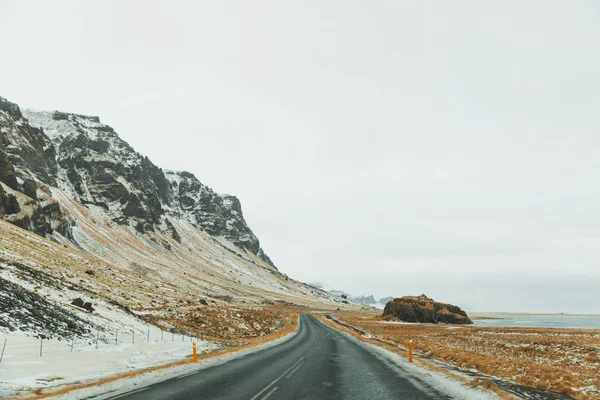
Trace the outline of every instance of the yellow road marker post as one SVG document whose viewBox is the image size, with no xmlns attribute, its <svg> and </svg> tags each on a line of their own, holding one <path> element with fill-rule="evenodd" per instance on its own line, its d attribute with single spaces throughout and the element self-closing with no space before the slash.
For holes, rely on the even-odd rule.
<svg viewBox="0 0 600 400">
<path fill-rule="evenodd" d="M 409 349 L 408 358 L 409 362 L 413 363 L 413 342 L 411 339 L 409 342 Z"/>
<path fill-rule="evenodd" d="M 197 356 L 197 352 L 196 343 L 194 342 L 192 346 L 193 354 L 193 362 L 196 363 L 198 362 Z"/>
</svg>

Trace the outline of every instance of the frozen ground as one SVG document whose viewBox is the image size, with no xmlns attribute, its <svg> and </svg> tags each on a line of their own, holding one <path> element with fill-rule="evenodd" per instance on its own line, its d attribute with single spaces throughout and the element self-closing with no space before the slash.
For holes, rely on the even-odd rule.
<svg viewBox="0 0 600 400">
<path fill-rule="evenodd" d="M 165 370 L 153 371 L 129 378 L 122 379 L 105 384 L 101 386 L 94 386 L 70 392 L 63 395 L 52 397 L 53 399 L 72 400 L 84 398 L 104 399 L 109 398 L 162 381 L 214 366 L 219 365 L 234 359 L 277 345 L 286 341 L 295 336 L 296 332 L 286 335 L 286 336 L 258 346 L 244 349 L 210 358 L 202 359 L 196 364 L 187 364 L 173 367 Z M 173 359 L 164 358 L 159 358 L 166 353 L 157 352 L 146 357 L 146 364 L 143 365 L 144 359 L 140 358 L 138 369 L 154 365 L 164 364 L 170 361 L 175 361 L 191 354 L 191 345 L 188 343 L 175 343 L 171 349 L 179 358 L 173 355 Z M 93 381 L 103 376 L 98 373 L 92 374 L 86 379 Z M 204 350 L 210 350 L 212 345 L 204 342 Z M 83 378 L 77 382 L 83 383 Z"/>
<path fill-rule="evenodd" d="M 37 389 L 89 381 L 123 372 L 142 369 L 183 359 L 191 354 L 191 338 L 161 330 L 145 322 L 135 315 L 127 312 L 117 305 L 91 293 L 63 284 L 58 280 L 40 273 L 33 274 L 30 269 L 0 262 L 0 305 L 4 306 L 0 311 L 0 349 L 2 356 L 0 364 L 0 398 L 12 397 L 18 393 L 27 393 Z M 70 304 L 71 299 L 78 297 L 93 303 L 95 310 L 92 314 Z M 197 344 L 199 353 L 213 350 L 217 345 L 200 340 Z"/>
<path fill-rule="evenodd" d="M 155 328 L 150 330 L 150 341 L 148 341 L 148 331 L 143 334 L 138 331 L 135 339 L 132 332 L 121 332 L 115 340 L 115 333 L 111 338 L 101 337 L 97 346 L 94 340 L 78 341 L 56 340 L 44 340 L 28 336 L 22 332 L 13 332 L 9 334 L 0 335 L 0 347 L 6 342 L 6 347 L 0 367 L 0 398 L 11 397 L 18 393 L 25 393 L 36 389 L 92 381 L 119 373 L 142 369 L 184 359 L 192 354 L 192 344 L 189 337 L 162 332 L 163 341 L 161 341 L 161 332 Z M 202 353 L 217 348 L 216 344 L 197 340 L 198 353 Z"/>
</svg>

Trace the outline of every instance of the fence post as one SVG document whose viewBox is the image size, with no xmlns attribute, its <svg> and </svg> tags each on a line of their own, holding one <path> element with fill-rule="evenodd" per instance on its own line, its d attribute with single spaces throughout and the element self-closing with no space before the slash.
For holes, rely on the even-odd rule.
<svg viewBox="0 0 600 400">
<path fill-rule="evenodd" d="M 42 352 L 43 342 L 43 338 L 40 337 L 40 357 L 42 357 Z"/>
<path fill-rule="evenodd" d="M 7 341 L 7 339 L 5 339 L 1 355 L 0 356 L 0 363 L 2 362 L 3 356 L 5 349 Z"/>
<path fill-rule="evenodd" d="M 147 338 L 148 344 L 150 341 L 149 339 L 150 335 L 150 329 L 148 329 Z"/>
<path fill-rule="evenodd" d="M 96 349 L 98 349 L 99 332 L 99 329 L 97 329 L 96 345 Z"/>
<path fill-rule="evenodd" d="M 172 332 L 172 342 L 174 342 L 174 332 Z"/>
<path fill-rule="evenodd" d="M 73 337 L 70 349 L 71 354 L 73 351 L 74 342 L 74 338 Z"/>
</svg>

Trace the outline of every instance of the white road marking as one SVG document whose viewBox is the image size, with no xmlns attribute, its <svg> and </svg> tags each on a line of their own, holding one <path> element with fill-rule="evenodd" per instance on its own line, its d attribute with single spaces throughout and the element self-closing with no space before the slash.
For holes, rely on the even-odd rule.
<svg viewBox="0 0 600 400">
<path fill-rule="evenodd" d="M 289 368 L 285 371 L 262 390 L 257 394 L 249 400 L 255 400 L 266 391 L 270 388 L 289 372 L 291 370 L 295 367 L 307 357 L 316 347 L 319 341 L 320 337 L 320 332 L 317 340 L 311 349 L 302 357 L 297 361 Z"/>
<path fill-rule="evenodd" d="M 263 400 L 267 400 L 278 388 L 279 387 L 275 387 L 265 395 L 262 399 Z"/>
<path fill-rule="evenodd" d="M 115 397 L 110 398 L 113 399 L 111 400 L 117 399 L 122 397 L 131 395 L 132 394 L 140 392 L 145 390 L 149 388 L 148 387 L 144 387 L 146 388 L 143 388 L 136 390 L 125 393 Z"/>
<path fill-rule="evenodd" d="M 185 377 L 198 373 L 196 370 L 195 372 L 193 372 L 183 375 L 177 377 L 177 379 L 185 378 Z"/>
<path fill-rule="evenodd" d="M 303 362 L 297 365 L 286 377 L 286 379 L 291 377 L 302 365 L 304 362 L 303 360 Z"/>
</svg>

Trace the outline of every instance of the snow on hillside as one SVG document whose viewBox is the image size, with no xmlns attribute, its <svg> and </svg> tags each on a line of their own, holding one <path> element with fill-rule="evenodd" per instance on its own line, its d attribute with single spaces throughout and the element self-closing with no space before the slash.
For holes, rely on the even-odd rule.
<svg viewBox="0 0 600 400">
<path fill-rule="evenodd" d="M 220 347 L 215 344 L 188 337 L 166 333 L 152 327 L 134 334 L 130 331 L 114 330 L 106 335 L 102 334 L 97 344 L 95 339 L 85 342 L 52 339 L 48 340 L 33 338 L 22 332 L 14 332 L 4 335 L 0 334 L 1 345 L 6 342 L 5 354 L 0 365 L 0 398 L 9 398 L 17 394 L 51 386 L 64 385 L 93 381 L 122 372 L 139 370 L 172 362 L 188 359 L 192 351 L 191 339 L 196 344 L 198 353 L 205 353 Z"/>
<path fill-rule="evenodd" d="M 46 111 L 27 109 L 21 110 L 32 126 L 44 128 L 44 133 L 54 141 L 59 142 L 67 136 L 72 135 L 77 135 L 84 133 L 94 140 L 98 139 L 98 128 L 106 127 L 100 122 L 98 117 L 73 114 L 60 113 L 56 111 Z M 68 118 L 70 114 L 73 118 Z M 59 118 L 54 117 L 58 114 Z"/>
<path fill-rule="evenodd" d="M 127 224 L 141 233 L 159 230 L 169 233 L 177 239 L 178 234 L 170 225 L 169 217 L 183 220 L 213 236 L 225 237 L 236 246 L 249 250 L 268 264 L 274 266 L 261 247 L 258 239 L 247 225 L 243 215 L 240 202 L 235 196 L 219 194 L 200 182 L 193 174 L 184 171 L 178 172 L 162 169 L 153 164 L 149 159 L 136 152 L 130 145 L 119 137 L 112 127 L 102 124 L 98 117 L 58 112 L 23 110 L 23 114 L 32 126 L 43 130 L 51 139 L 45 150 L 49 158 L 54 154 L 53 166 L 59 188 L 70 197 L 86 205 L 103 208 L 106 212 L 105 217 L 116 224 Z"/>
</svg>

